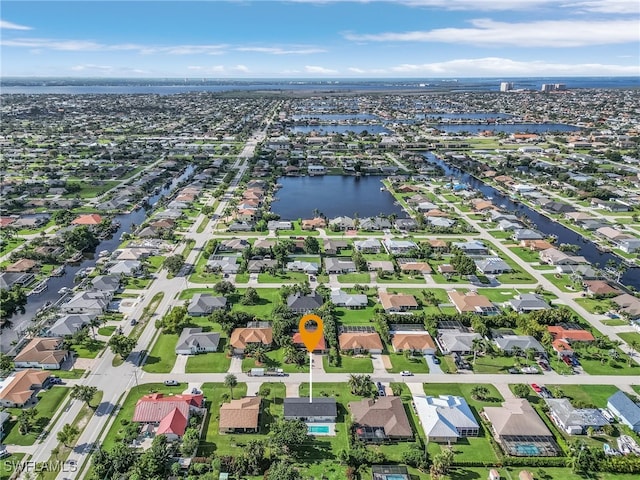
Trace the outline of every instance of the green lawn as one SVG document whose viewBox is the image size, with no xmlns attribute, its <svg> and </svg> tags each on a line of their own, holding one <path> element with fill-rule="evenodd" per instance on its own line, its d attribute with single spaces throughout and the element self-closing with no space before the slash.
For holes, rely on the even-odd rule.
<svg viewBox="0 0 640 480">
<path fill-rule="evenodd" d="M 177 357 L 175 349 L 179 336 L 178 334 L 171 334 L 159 333 L 151 351 L 148 355 L 143 366 L 143 370 L 150 373 L 167 373 L 171 372 Z"/>
<path fill-rule="evenodd" d="M 341 367 L 330 366 L 326 356 L 323 356 L 323 366 L 326 373 L 373 373 L 373 367 L 372 360 L 367 357 L 358 358 L 345 355 L 341 355 Z"/>
<path fill-rule="evenodd" d="M 257 365 L 254 359 L 250 357 L 244 357 L 242 364 L 242 371 L 247 371 L 253 368 L 282 368 L 287 373 L 309 373 L 309 361 L 308 357 L 305 357 L 305 362 L 301 365 L 285 363 L 284 360 L 284 349 L 275 349 L 266 353 L 267 358 L 264 364 Z"/>
<path fill-rule="evenodd" d="M 245 289 L 240 289 L 234 294 L 229 296 L 228 300 L 232 305 L 232 311 L 240 311 L 249 313 L 263 319 L 269 319 L 274 307 L 281 302 L 278 289 L 266 288 L 260 288 L 256 290 L 260 299 L 257 305 L 244 305 L 240 303 L 242 296 L 245 292 Z"/>
<path fill-rule="evenodd" d="M 18 463 L 22 461 L 22 460 L 25 455 L 24 453 L 14 453 L 4 458 L 0 464 L 0 480 L 9 480 L 15 472 L 14 466 L 17 466 Z"/>
<path fill-rule="evenodd" d="M 568 275 L 554 274 L 543 274 L 543 276 L 556 286 L 560 291 L 567 292 L 576 292 L 572 285 L 572 283 Z"/>
<path fill-rule="evenodd" d="M 608 326 L 625 326 L 629 324 L 626 320 L 622 319 L 604 319 L 606 320 L 601 320 L 601 323 Z"/>
<path fill-rule="evenodd" d="M 213 353 L 206 353 L 190 356 L 187 360 L 185 369 L 186 373 L 223 373 L 228 371 L 232 359 L 224 352 L 224 346 L 226 343 L 227 339 L 221 337 L 218 349 L 220 351 Z"/>
<path fill-rule="evenodd" d="M 492 356 L 490 355 L 479 356 L 476 359 L 475 364 L 473 364 L 473 360 L 471 355 L 469 362 L 472 366 L 474 373 L 503 374 L 508 374 L 508 369 L 515 366 L 515 357 Z M 525 363 L 529 363 L 535 366 L 535 362 L 527 362 L 523 359 L 521 359 L 523 367 Z"/>
<path fill-rule="evenodd" d="M 487 384 L 476 384 L 488 388 L 489 392 L 488 400 L 477 400 L 472 397 L 471 390 L 477 385 L 471 384 L 457 384 L 451 383 L 449 384 L 423 384 L 424 390 L 427 395 L 437 396 L 442 395 L 452 395 L 464 397 L 470 405 L 478 411 L 486 406 L 498 406 L 504 399 L 493 385 Z"/>
<path fill-rule="evenodd" d="M 539 253 L 528 248 L 524 247 L 510 247 L 510 250 L 514 252 L 519 257 L 525 261 L 529 263 L 540 263 L 540 258 Z"/>
<path fill-rule="evenodd" d="M 63 404 L 70 390 L 68 387 L 56 386 L 48 390 L 43 390 L 37 395 L 38 401 L 35 405 L 37 413 L 34 427 L 31 432 L 26 435 L 21 435 L 18 428 L 17 419 L 22 409 L 18 408 L 9 408 L 5 410 L 16 418 L 6 422 L 4 429 L 6 436 L 3 440 L 3 443 L 27 446 L 28 445 L 33 445 L 39 435 L 47 426 L 60 406 Z"/>
<path fill-rule="evenodd" d="M 370 306 L 363 309 L 351 309 L 340 307 L 335 308 L 337 320 L 343 325 L 364 325 L 370 323 L 374 316 L 373 300 L 369 301 Z"/>
<path fill-rule="evenodd" d="M 600 309 L 600 313 L 608 310 L 607 300 L 602 300 L 591 298 L 576 298 L 575 301 L 584 308 L 590 313 L 596 313 L 596 310 Z"/>
<path fill-rule="evenodd" d="M 426 283 L 424 276 L 420 275 L 416 275 L 400 274 L 400 277 L 394 275 L 383 279 L 378 277 L 377 280 L 378 283 L 391 284 L 422 284 Z"/>
<path fill-rule="evenodd" d="M 371 278 L 369 273 L 351 273 L 347 274 L 342 274 L 337 276 L 338 282 L 342 283 L 365 284 L 370 283 L 370 278 Z"/>
<path fill-rule="evenodd" d="M 106 343 L 102 341 L 98 340 L 88 339 L 85 343 L 79 344 L 74 344 L 71 348 L 79 358 L 87 358 L 91 359 L 95 358 L 105 349 Z"/>
<path fill-rule="evenodd" d="M 85 371 L 84 369 L 75 369 L 71 370 L 60 370 L 50 371 L 51 374 L 56 376 L 62 379 L 79 379 L 84 375 Z"/>
<path fill-rule="evenodd" d="M 638 345 L 637 349 L 640 348 L 640 333 L 630 332 L 623 332 L 616 334 L 628 345 L 632 344 L 630 343 L 635 341 Z"/>
<path fill-rule="evenodd" d="M 106 336 L 110 336 L 114 333 L 117 328 L 116 326 L 104 326 L 100 328 L 99 328 L 97 332 L 99 335 Z"/>
<path fill-rule="evenodd" d="M 175 394 L 181 393 L 186 389 L 186 384 L 179 385 L 174 387 L 169 387 L 159 383 L 150 383 L 132 387 L 128 394 L 120 404 L 121 408 L 117 410 L 116 417 L 104 439 L 102 446 L 105 450 L 110 451 L 116 444 L 122 441 L 123 426 L 122 421 L 130 422 L 133 416 L 137 401 L 144 395 L 152 393 Z"/>
<path fill-rule="evenodd" d="M 299 272 L 288 272 L 284 272 L 279 274 L 273 275 L 266 273 L 262 273 L 258 274 L 258 283 L 302 283 L 307 280 L 308 280 L 308 276 L 306 274 Z"/>
<path fill-rule="evenodd" d="M 580 401 L 586 404 L 591 404 L 596 406 L 594 407 L 602 408 L 606 407 L 607 401 L 609 397 L 618 391 L 618 387 L 607 385 L 591 385 L 587 386 L 579 385 L 552 385 L 547 384 L 547 388 L 557 387 L 563 392 L 566 397 L 573 401 Z"/>
<path fill-rule="evenodd" d="M 392 369 L 387 371 L 391 373 L 398 373 L 405 370 L 410 371 L 415 374 L 422 373 L 429 373 L 429 368 L 423 356 L 414 356 L 407 359 L 404 354 L 394 353 L 390 353 L 389 356 L 392 365 Z"/>
</svg>

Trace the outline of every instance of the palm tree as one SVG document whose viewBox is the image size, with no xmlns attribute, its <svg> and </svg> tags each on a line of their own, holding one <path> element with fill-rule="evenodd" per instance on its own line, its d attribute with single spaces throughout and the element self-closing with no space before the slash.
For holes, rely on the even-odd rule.
<svg viewBox="0 0 640 480">
<path fill-rule="evenodd" d="M 232 400 L 233 398 L 233 390 L 237 385 L 237 378 L 235 375 L 231 374 L 227 374 L 225 377 L 224 381 L 224 385 L 229 388 L 230 388 L 231 398 Z"/>
<path fill-rule="evenodd" d="M 474 338 L 472 342 L 473 355 L 473 359 L 472 364 L 475 365 L 475 363 L 477 356 L 478 351 L 480 351 L 483 345 L 483 340 L 480 338 Z"/>
<path fill-rule="evenodd" d="M 96 335 L 95 328 L 100 326 L 103 322 L 103 319 L 100 317 L 93 317 L 95 318 L 91 318 L 88 324 L 91 329 L 93 338 L 95 341 Z"/>
<path fill-rule="evenodd" d="M 258 344 L 252 354 L 253 357 L 256 363 L 264 363 L 266 359 L 266 352 L 265 348 L 262 344 Z"/>
</svg>

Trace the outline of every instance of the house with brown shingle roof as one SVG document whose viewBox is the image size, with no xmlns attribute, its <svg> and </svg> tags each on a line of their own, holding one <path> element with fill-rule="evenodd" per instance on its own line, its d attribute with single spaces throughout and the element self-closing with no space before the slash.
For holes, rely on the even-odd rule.
<svg viewBox="0 0 640 480">
<path fill-rule="evenodd" d="M 230 339 L 230 343 L 234 348 L 234 353 L 243 353 L 248 344 L 261 344 L 268 347 L 272 344 L 273 338 L 272 327 L 247 327 L 245 328 L 237 328 L 233 330 Z"/>
<path fill-rule="evenodd" d="M 374 353 L 381 353 L 383 349 L 382 342 L 377 332 L 344 332 L 339 335 L 339 342 L 340 350 L 345 351 L 352 351 L 355 353 L 363 353 L 367 352 Z"/>
<path fill-rule="evenodd" d="M 328 225 L 325 219 L 321 217 L 316 217 L 312 219 L 303 219 L 301 223 L 301 228 L 304 230 L 314 230 L 318 228 L 324 228 Z"/>
<path fill-rule="evenodd" d="M 408 262 L 406 263 L 400 263 L 400 267 L 401 271 L 407 273 L 424 274 L 428 274 L 432 273 L 432 268 L 428 263 L 424 262 Z"/>
<path fill-rule="evenodd" d="M 33 338 L 20 352 L 14 359 L 14 364 L 16 368 L 32 368 L 30 367 L 45 369 L 60 369 L 61 366 L 68 357 L 68 351 L 61 349 L 62 343 L 62 338 Z"/>
<path fill-rule="evenodd" d="M 6 267 L 5 271 L 7 272 L 24 273 L 33 271 L 38 264 L 35 260 L 30 259 L 22 258 L 11 264 Z"/>
<path fill-rule="evenodd" d="M 377 443 L 398 440 L 407 440 L 413 438 L 413 433 L 401 398 L 396 396 L 383 396 L 376 400 L 367 398 L 357 402 L 349 402 L 348 406 L 351 412 L 355 426 L 355 431 L 358 438 L 366 442 Z"/>
<path fill-rule="evenodd" d="M 461 293 L 455 290 L 446 292 L 459 313 L 476 313 L 482 315 L 487 315 L 499 313 L 499 309 L 486 297 L 475 292 Z"/>
<path fill-rule="evenodd" d="M 618 295 L 622 293 L 622 291 L 610 285 L 607 281 L 601 280 L 591 280 L 582 282 L 587 286 L 587 293 L 593 296 L 597 296 Z"/>
<path fill-rule="evenodd" d="M 45 386 L 51 374 L 46 371 L 31 369 L 19 371 L 13 376 L 8 377 L 0 383 L 0 406 L 7 407 L 22 407 L 29 403 L 34 397 L 38 390 Z"/>
<path fill-rule="evenodd" d="M 219 423 L 219 433 L 257 433 L 259 430 L 259 419 L 261 411 L 262 402 L 260 397 L 244 397 L 244 398 L 232 400 L 227 403 L 223 403 L 220 408 Z"/>
<path fill-rule="evenodd" d="M 383 309 L 387 312 L 399 312 L 417 309 L 419 306 L 414 296 L 409 294 L 394 294 L 382 291 L 381 290 L 378 294 Z"/>
</svg>

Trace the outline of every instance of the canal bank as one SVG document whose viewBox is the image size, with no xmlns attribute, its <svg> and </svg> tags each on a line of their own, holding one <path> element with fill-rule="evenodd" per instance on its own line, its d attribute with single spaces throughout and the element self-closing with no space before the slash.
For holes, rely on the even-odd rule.
<svg viewBox="0 0 640 480">
<path fill-rule="evenodd" d="M 575 254 L 585 257 L 593 266 L 597 264 L 604 267 L 610 260 L 618 264 L 625 260 L 612 253 L 600 251 L 595 243 L 551 218 L 531 208 L 456 166 L 436 156 L 430 152 L 422 152 L 422 154 L 430 163 L 438 165 L 444 170 L 446 176 L 453 178 L 460 182 L 468 185 L 472 188 L 479 191 L 486 197 L 492 197 L 494 205 L 500 205 L 503 210 L 511 212 L 519 216 L 525 216 L 535 225 L 536 229 L 548 236 L 554 236 L 559 244 L 564 243 L 576 245 L 580 248 Z M 623 285 L 640 290 L 640 277 L 637 267 L 631 267 L 621 277 L 620 281 Z"/>
<path fill-rule="evenodd" d="M 64 294 L 57 293 L 64 288 L 71 289 L 76 285 L 75 279 L 78 272 L 95 267 L 101 251 L 106 250 L 111 252 L 117 248 L 121 242 L 120 238 L 123 233 L 131 231 L 145 221 L 159 200 L 171 194 L 181 183 L 190 179 L 195 174 L 195 167 L 190 165 L 179 175 L 172 180 L 147 200 L 146 206 L 125 214 L 116 215 L 113 221 L 119 224 L 119 228 L 109 237 L 100 242 L 93 252 L 87 253 L 79 263 L 65 265 L 64 273 L 60 276 L 48 278 L 45 289 L 40 292 L 29 296 L 24 313 L 15 314 L 8 320 L 8 324 L 2 331 L 0 337 L 0 351 L 5 353 L 11 350 L 13 344 L 22 332 L 33 325 L 32 321 L 39 312 L 47 305 L 55 305 Z"/>
</svg>

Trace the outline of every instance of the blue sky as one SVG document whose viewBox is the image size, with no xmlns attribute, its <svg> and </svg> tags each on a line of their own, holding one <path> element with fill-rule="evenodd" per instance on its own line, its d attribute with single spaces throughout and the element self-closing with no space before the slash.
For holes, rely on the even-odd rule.
<svg viewBox="0 0 640 480">
<path fill-rule="evenodd" d="M 319 0 L 261 1 L 235 0 L 223 1 L 55 1 L 3 0 L 0 12 L 1 67 L 3 76 L 278 78 L 378 78 L 490 77 L 603 75 L 607 76 L 640 75 L 640 2 L 636 0 L 434 0 L 357 1 Z"/>
</svg>

